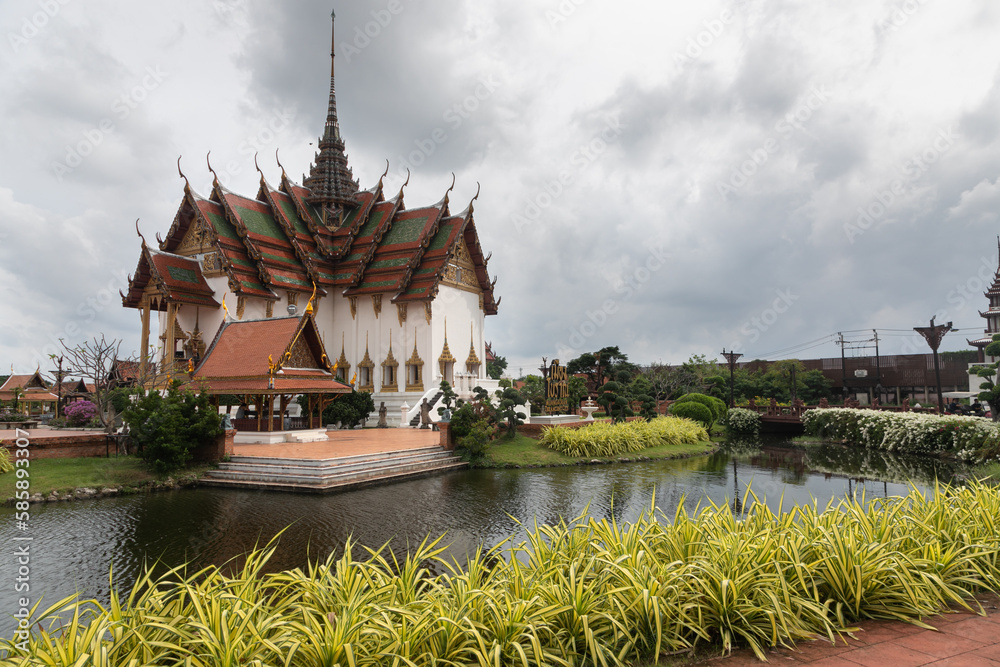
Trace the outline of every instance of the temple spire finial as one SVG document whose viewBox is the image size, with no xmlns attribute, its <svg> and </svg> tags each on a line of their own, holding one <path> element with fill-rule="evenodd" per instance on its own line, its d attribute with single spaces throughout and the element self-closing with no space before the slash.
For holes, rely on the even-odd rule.
<svg viewBox="0 0 1000 667">
<path fill-rule="evenodd" d="M 330 88 L 327 116 L 322 137 L 319 142 L 319 151 L 316 155 L 308 177 L 304 178 L 303 185 L 311 191 L 306 200 L 319 210 L 324 223 L 338 219 L 343 212 L 354 205 L 360 188 L 348 164 L 345 146 L 340 130 L 336 102 L 335 73 L 335 12 L 331 12 L 331 65 Z"/>
</svg>

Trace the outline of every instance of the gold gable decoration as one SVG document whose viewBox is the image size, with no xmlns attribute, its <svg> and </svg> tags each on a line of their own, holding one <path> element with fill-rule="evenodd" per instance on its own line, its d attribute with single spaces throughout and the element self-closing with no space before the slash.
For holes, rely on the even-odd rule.
<svg viewBox="0 0 1000 667">
<path fill-rule="evenodd" d="M 476 352 L 473 323 L 470 322 L 470 349 L 469 356 L 466 361 L 466 368 L 469 373 L 478 375 L 481 362 Z"/>
<path fill-rule="evenodd" d="M 174 254 L 188 257 L 200 254 L 205 253 L 207 249 L 212 249 L 214 246 L 212 234 L 205 227 L 201 219 L 196 217 L 176 250 Z"/>
<path fill-rule="evenodd" d="M 482 292 L 476 272 L 476 267 L 464 239 L 457 245 L 441 279 L 444 284 L 466 291 L 478 293 Z"/>
<path fill-rule="evenodd" d="M 242 320 L 244 316 L 246 304 L 246 296 L 239 296 L 237 300 L 237 318 Z"/>
<path fill-rule="evenodd" d="M 416 339 L 414 345 L 413 352 L 406 364 L 406 392 L 424 392 L 422 377 L 422 373 L 424 362 L 420 357 L 418 353 Z"/>
<path fill-rule="evenodd" d="M 368 338 L 366 333 L 366 349 L 365 354 L 362 360 L 358 365 L 359 373 L 359 382 L 358 391 L 374 392 L 374 376 L 373 372 L 375 365 L 370 357 L 369 350 Z"/>
<path fill-rule="evenodd" d="M 290 356 L 287 356 L 287 362 L 283 364 L 283 367 L 298 369 L 323 369 L 322 365 L 318 363 L 313 353 L 303 338 L 300 337 L 295 343 L 290 351 Z"/>
<path fill-rule="evenodd" d="M 204 255 L 202 262 L 202 267 L 203 273 L 206 278 L 222 276 L 225 272 L 220 253 L 216 252 L 211 252 Z"/>
<path fill-rule="evenodd" d="M 353 321 L 356 317 L 357 313 L 357 308 L 358 298 L 355 296 L 348 297 L 349 301 L 351 315 Z"/>
<path fill-rule="evenodd" d="M 402 328 L 407 320 L 407 303 L 401 303 L 396 305 L 397 309 L 397 315 L 400 327 Z"/>
<path fill-rule="evenodd" d="M 371 296 L 372 300 L 373 308 L 376 320 L 377 318 L 378 320 L 382 309 L 382 294 L 376 294 Z"/>
</svg>

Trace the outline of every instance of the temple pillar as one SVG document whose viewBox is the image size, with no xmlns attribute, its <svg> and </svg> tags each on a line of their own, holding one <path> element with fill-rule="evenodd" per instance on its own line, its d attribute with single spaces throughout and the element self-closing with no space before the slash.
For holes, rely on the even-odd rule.
<svg viewBox="0 0 1000 667">
<path fill-rule="evenodd" d="M 174 369 L 175 353 L 176 341 L 175 332 L 177 313 L 177 304 L 170 302 L 167 306 L 167 326 L 165 342 L 164 357 L 165 369 L 168 374 L 172 374 Z"/>
<path fill-rule="evenodd" d="M 148 298 L 144 298 L 142 302 L 140 310 L 142 327 L 141 334 L 141 339 L 140 378 L 144 383 L 147 374 L 149 342 L 150 314 L 151 308 Z"/>
</svg>

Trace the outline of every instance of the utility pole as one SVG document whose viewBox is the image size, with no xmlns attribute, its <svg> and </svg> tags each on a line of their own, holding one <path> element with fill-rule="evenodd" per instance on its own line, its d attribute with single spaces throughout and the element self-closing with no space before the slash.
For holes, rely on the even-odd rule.
<svg viewBox="0 0 1000 667">
<path fill-rule="evenodd" d="M 876 388 L 877 398 L 881 404 L 883 388 L 881 384 L 881 373 L 879 349 L 879 339 L 877 331 L 873 329 L 876 355 Z"/>
<path fill-rule="evenodd" d="M 844 403 L 846 407 L 848 394 L 847 381 L 846 359 L 845 348 L 845 342 L 843 333 L 839 333 L 840 338 L 839 343 L 841 348 L 842 364 L 842 394 Z"/>
<path fill-rule="evenodd" d="M 939 325 L 935 326 L 934 322 L 935 318 L 931 318 L 929 327 L 915 327 L 914 330 L 922 335 L 932 349 L 934 360 L 938 406 L 939 413 L 943 412 L 944 408 L 938 354 L 938 350 L 944 337 L 952 328 L 952 322 L 949 322 L 945 325 Z"/>
<path fill-rule="evenodd" d="M 724 348 L 722 354 L 726 359 L 729 365 L 730 373 L 730 397 L 729 406 L 730 408 L 735 407 L 734 400 L 734 374 L 736 361 L 743 356 L 741 353 L 731 352 L 726 352 Z"/>
</svg>

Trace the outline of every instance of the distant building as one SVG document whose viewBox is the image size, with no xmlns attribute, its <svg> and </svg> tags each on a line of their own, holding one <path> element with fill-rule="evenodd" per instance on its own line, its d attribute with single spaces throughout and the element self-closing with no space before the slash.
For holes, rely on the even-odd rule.
<svg viewBox="0 0 1000 667">
<path fill-rule="evenodd" d="M 30 416 L 54 415 L 58 398 L 51 390 L 51 384 L 42 377 L 38 370 L 34 374 L 26 375 L 10 375 L 0 388 L 0 399 L 9 408 L 16 398 L 18 402 L 17 412 Z M 20 392 L 15 391 L 19 388 Z"/>
<path fill-rule="evenodd" d="M 993 284 L 984 294 L 988 301 L 988 309 L 984 312 L 980 312 L 980 316 L 986 320 L 987 324 L 984 337 L 979 339 L 967 341 L 969 345 L 979 349 L 979 362 L 986 363 L 985 347 L 992 341 L 994 335 L 1000 333 L 1000 264 L 998 268 Z M 1000 237 L 998 237 L 998 247 L 1000 247 Z"/>
</svg>

